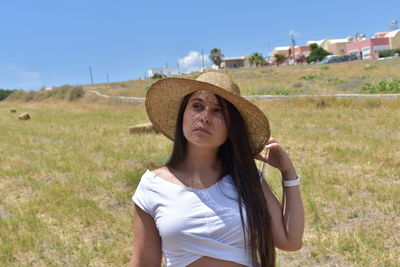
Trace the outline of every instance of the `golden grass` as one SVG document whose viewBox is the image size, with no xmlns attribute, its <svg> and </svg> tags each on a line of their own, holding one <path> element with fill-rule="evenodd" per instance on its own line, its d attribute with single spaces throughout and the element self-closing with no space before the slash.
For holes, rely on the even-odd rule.
<svg viewBox="0 0 400 267">
<path fill-rule="evenodd" d="M 400 79 L 400 58 L 395 58 L 391 59 L 368 61 L 355 61 L 332 64 L 316 65 L 272 66 L 227 70 L 221 70 L 226 73 L 236 81 L 241 89 L 242 95 L 278 94 L 283 90 L 287 90 L 290 95 L 303 94 L 325 94 L 348 93 L 361 93 L 361 88 L 368 83 L 376 83 L 382 80 L 391 80 Z M 85 89 L 96 90 L 103 94 L 113 95 L 144 97 L 149 86 L 156 80 L 152 79 L 146 79 L 144 80 L 135 80 L 117 83 L 90 85 L 84 86 Z M 182 75 L 178 77 L 192 78 L 196 78 L 201 74 L 196 74 Z"/>
<path fill-rule="evenodd" d="M 154 133 L 133 135 L 129 133 L 129 126 L 147 121 L 143 104 L 120 104 L 110 105 L 79 102 L 45 102 L 35 103 L 1 102 L 0 107 L 0 125 L 1 129 L 0 154 L 0 266 L 45 266 L 49 265 L 86 266 L 122 266 L 128 264 L 131 254 L 131 197 L 142 173 L 147 169 L 162 165 L 170 154 L 171 142 L 159 134 Z M 276 100 L 254 102 L 269 116 L 273 136 L 279 140 L 289 153 L 303 180 L 301 188 L 305 208 L 306 224 L 303 247 L 300 251 L 291 253 L 278 251 L 278 266 L 363 266 L 399 266 L 400 244 L 400 182 L 399 178 L 400 156 L 400 100 L 371 99 L 361 100 L 320 98 L 316 99 Z M 267 167 L 265 175 L 274 191 L 281 195 L 279 172 Z M 20 112 L 27 111 L 32 115 L 31 121 L 19 121 L 16 114 L 8 111 L 15 107 Z"/>
</svg>

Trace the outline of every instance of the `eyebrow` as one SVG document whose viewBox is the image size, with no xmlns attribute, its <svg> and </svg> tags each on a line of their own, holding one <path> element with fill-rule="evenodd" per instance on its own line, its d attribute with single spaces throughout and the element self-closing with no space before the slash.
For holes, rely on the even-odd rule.
<svg viewBox="0 0 400 267">
<path fill-rule="evenodd" d="M 191 102 L 197 101 L 205 103 L 205 101 L 203 99 L 199 98 L 194 98 L 189 101 Z M 214 104 L 210 103 L 213 105 L 220 107 L 223 107 L 218 103 Z"/>
</svg>

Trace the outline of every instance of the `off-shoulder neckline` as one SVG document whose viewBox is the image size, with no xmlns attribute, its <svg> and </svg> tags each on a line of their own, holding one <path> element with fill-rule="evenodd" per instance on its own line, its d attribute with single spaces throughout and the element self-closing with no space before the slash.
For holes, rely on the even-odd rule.
<svg viewBox="0 0 400 267">
<path fill-rule="evenodd" d="M 212 185 L 206 188 L 196 189 L 197 188 L 192 188 L 187 186 L 174 183 L 171 182 L 166 180 L 160 176 L 156 174 L 148 169 L 147 169 L 146 173 L 150 174 L 151 175 L 155 178 L 157 178 L 163 182 L 168 184 L 176 186 L 182 189 L 185 189 L 191 191 L 196 191 L 198 192 L 202 191 L 206 191 L 210 190 L 218 185 L 224 181 L 229 175 L 226 175 L 224 176 L 218 181 Z"/>
</svg>

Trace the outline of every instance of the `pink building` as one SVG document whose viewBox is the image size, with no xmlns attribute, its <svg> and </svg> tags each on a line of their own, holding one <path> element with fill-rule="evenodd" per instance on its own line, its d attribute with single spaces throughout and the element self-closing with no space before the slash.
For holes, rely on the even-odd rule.
<svg viewBox="0 0 400 267">
<path fill-rule="evenodd" d="M 305 56 L 307 57 L 311 52 L 311 48 L 308 46 L 296 46 L 294 49 L 294 53 L 296 58 L 301 56 Z"/>
<path fill-rule="evenodd" d="M 346 46 L 347 54 L 351 55 L 355 55 L 360 59 L 376 59 L 377 57 L 377 52 L 384 50 L 390 49 L 390 45 L 389 38 L 373 38 L 369 39 L 365 39 L 352 42 L 346 44 Z"/>
</svg>

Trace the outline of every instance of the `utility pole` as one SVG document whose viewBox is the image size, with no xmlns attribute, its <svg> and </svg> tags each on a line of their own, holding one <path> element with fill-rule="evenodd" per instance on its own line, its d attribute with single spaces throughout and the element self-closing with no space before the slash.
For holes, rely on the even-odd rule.
<svg viewBox="0 0 400 267">
<path fill-rule="evenodd" d="M 294 66 L 296 64 L 295 59 L 295 53 L 294 48 L 295 50 L 295 44 L 294 33 L 292 33 L 291 36 L 292 52 L 292 57 Z"/>
<path fill-rule="evenodd" d="M 93 78 L 91 66 L 89 66 L 90 75 L 91 81 L 91 85 L 93 85 Z"/>
<path fill-rule="evenodd" d="M 178 75 L 179 73 L 180 75 L 180 69 L 179 62 L 177 62 Z"/>
<path fill-rule="evenodd" d="M 204 72 L 204 52 L 202 48 L 202 64 L 203 68 L 202 66 L 202 72 Z"/>
<path fill-rule="evenodd" d="M 107 83 L 109 83 L 109 74 L 107 73 L 106 77 L 107 75 Z"/>
</svg>

